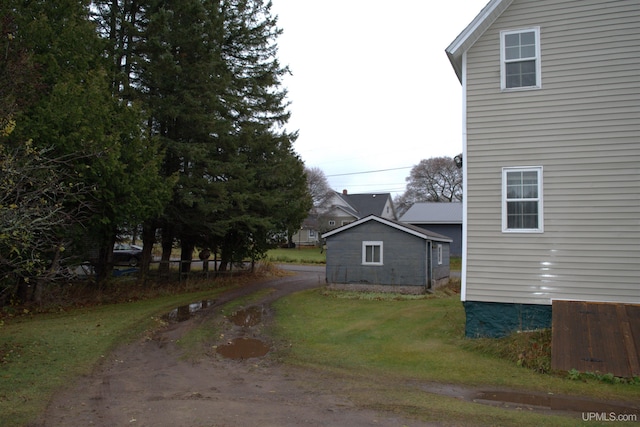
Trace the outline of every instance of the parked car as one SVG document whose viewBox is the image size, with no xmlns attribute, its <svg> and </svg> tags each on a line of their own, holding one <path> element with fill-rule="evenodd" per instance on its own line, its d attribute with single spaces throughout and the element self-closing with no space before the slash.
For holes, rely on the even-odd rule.
<svg viewBox="0 0 640 427">
<path fill-rule="evenodd" d="M 142 258 L 142 253 L 143 249 L 141 246 L 128 244 L 124 243 L 117 243 L 114 245 L 113 256 L 113 260 L 114 264 L 119 265 L 127 265 L 132 267 L 136 267 L 139 263 Z"/>
</svg>

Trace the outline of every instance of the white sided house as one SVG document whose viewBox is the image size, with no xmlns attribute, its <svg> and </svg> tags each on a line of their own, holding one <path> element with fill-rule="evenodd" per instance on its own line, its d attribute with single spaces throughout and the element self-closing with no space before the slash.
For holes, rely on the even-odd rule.
<svg viewBox="0 0 640 427">
<path fill-rule="evenodd" d="M 640 304 L 640 0 L 492 0 L 445 50 L 463 87 L 463 170 L 464 174 L 462 300 L 466 310 L 466 336 L 499 336 L 518 330 L 551 327 L 551 302 L 563 300 Z"/>
</svg>

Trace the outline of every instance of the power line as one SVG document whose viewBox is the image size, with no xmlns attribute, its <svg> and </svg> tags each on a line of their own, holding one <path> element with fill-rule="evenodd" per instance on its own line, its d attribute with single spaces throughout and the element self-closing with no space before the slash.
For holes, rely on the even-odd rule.
<svg viewBox="0 0 640 427">
<path fill-rule="evenodd" d="M 406 169 L 410 169 L 414 167 L 413 166 L 410 166 L 406 167 L 400 167 L 396 168 L 384 169 L 368 171 L 357 172 L 347 173 L 340 174 L 326 175 L 327 178 L 332 177 L 343 176 L 352 175 L 365 174 L 382 172 L 398 170 Z"/>
</svg>

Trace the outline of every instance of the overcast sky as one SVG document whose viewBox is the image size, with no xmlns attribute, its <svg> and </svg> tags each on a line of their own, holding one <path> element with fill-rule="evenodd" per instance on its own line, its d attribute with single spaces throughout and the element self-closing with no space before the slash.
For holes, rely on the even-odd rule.
<svg viewBox="0 0 640 427">
<path fill-rule="evenodd" d="M 291 118 L 286 129 L 300 131 L 294 148 L 308 167 L 318 167 L 324 171 L 332 188 L 337 191 L 347 189 L 351 193 L 389 192 L 395 195 L 403 193 L 411 167 L 423 159 L 440 156 L 455 156 L 461 152 L 461 86 L 445 53 L 445 49 L 486 4 L 489 0 L 397 0 L 393 2 L 377 0 L 325 0 L 321 2 L 298 0 L 273 0 L 272 13 L 278 16 L 278 26 L 285 32 L 278 40 L 280 61 L 290 67 L 292 74 L 283 81 L 289 92 Z"/>
</svg>

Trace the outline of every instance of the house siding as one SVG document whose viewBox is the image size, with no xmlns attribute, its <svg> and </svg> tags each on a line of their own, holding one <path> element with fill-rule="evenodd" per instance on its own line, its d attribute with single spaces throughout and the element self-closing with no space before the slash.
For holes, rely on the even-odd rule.
<svg viewBox="0 0 640 427">
<path fill-rule="evenodd" d="M 413 224 L 416 226 L 429 231 L 446 236 L 452 239 L 450 246 L 450 256 L 460 257 L 462 253 L 462 224 Z"/>
<path fill-rule="evenodd" d="M 327 262 L 326 273 L 327 281 L 331 283 L 353 283 L 379 285 L 410 286 L 426 286 L 426 241 L 410 234 L 404 233 L 374 221 L 370 221 L 357 226 L 327 238 Z M 362 265 L 362 241 L 383 241 L 383 266 Z"/>
<path fill-rule="evenodd" d="M 438 255 L 437 248 L 438 242 L 433 242 L 432 245 L 431 260 L 432 258 L 432 276 L 434 283 L 432 284 L 432 288 L 438 287 L 443 281 L 448 281 L 450 274 L 450 250 L 451 246 L 447 243 L 441 243 L 442 247 L 442 263 L 438 265 Z"/>
<path fill-rule="evenodd" d="M 552 299 L 570 299 L 640 303 L 640 89 L 640 1 L 567 0 L 515 0 L 468 51 L 466 61 L 466 130 L 467 242 L 465 300 L 526 304 L 551 304 Z M 501 189 L 502 167 L 543 166 L 544 233 L 502 233 Z M 500 31 L 540 26 L 542 90 L 500 91 Z"/>
</svg>

